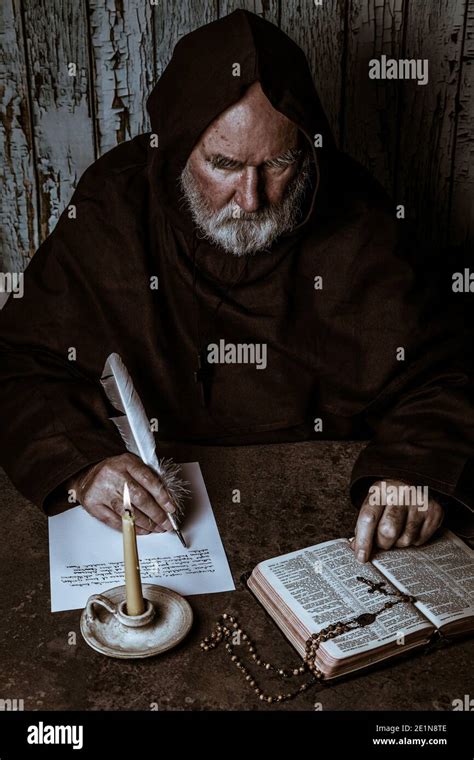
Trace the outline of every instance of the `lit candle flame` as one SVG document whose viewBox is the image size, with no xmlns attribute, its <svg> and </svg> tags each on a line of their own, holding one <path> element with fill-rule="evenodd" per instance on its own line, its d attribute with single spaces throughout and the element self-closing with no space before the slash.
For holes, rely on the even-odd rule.
<svg viewBox="0 0 474 760">
<path fill-rule="evenodd" d="M 128 484 L 126 481 L 124 485 L 123 499 L 123 503 L 124 511 L 128 511 L 131 515 L 132 513 L 130 495 L 129 491 Z"/>
</svg>

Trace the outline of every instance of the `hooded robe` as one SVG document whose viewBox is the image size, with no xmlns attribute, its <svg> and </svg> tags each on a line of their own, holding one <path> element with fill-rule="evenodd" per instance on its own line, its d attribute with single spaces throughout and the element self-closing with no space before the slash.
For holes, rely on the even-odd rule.
<svg viewBox="0 0 474 760">
<path fill-rule="evenodd" d="M 23 299 L 10 298 L 0 315 L 0 462 L 21 494 L 45 509 L 50 495 L 66 480 L 86 466 L 125 451 L 99 381 L 108 354 L 118 352 L 130 372 L 149 417 L 158 419 L 160 439 L 222 445 L 327 439 L 371 439 L 354 465 L 349 494 L 359 506 L 370 483 L 379 478 L 394 478 L 429 487 L 460 509 L 467 527 L 474 509 L 472 385 L 448 322 L 437 319 L 437 310 L 424 293 L 416 263 L 417 253 L 387 195 L 359 164 L 337 150 L 302 50 L 274 25 L 247 11 L 237 11 L 181 38 L 170 62 L 147 101 L 152 131 L 121 144 L 93 163 L 82 176 L 71 200 L 76 217 L 64 210 L 52 234 L 43 242 L 25 272 Z M 266 250 L 252 256 L 234 256 L 199 236 L 181 196 L 179 178 L 190 153 L 203 131 L 257 80 L 273 106 L 296 124 L 314 162 L 312 180 L 298 225 Z M 195 382 L 199 354 L 222 339 L 227 344 L 267 344 L 267 365 L 264 371 L 249 363 L 219 363 L 203 369 L 202 382 Z"/>
</svg>

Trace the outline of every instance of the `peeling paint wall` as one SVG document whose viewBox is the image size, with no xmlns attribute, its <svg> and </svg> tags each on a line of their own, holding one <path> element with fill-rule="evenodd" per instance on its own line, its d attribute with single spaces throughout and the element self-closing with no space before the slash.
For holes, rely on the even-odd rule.
<svg viewBox="0 0 474 760">
<path fill-rule="evenodd" d="M 73 0 L 2 0 L 0 12 L 1 35 L 0 142 L 2 149 L 2 179 L 0 271 L 22 271 L 40 243 L 54 227 L 81 174 L 93 160 L 119 143 L 149 129 L 145 106 L 147 95 L 169 60 L 174 45 L 184 33 L 242 6 L 281 26 L 307 53 L 317 86 L 338 144 L 368 167 L 398 203 L 406 204 L 407 214 L 416 219 L 426 240 L 440 243 L 448 240 L 468 250 L 474 241 L 474 0 L 322 0 L 321 6 L 312 0 Z M 368 62 L 380 56 L 429 59 L 429 84 L 423 87 L 412 81 L 368 79 Z"/>
<path fill-rule="evenodd" d="M 19 0 L 0 5 L 0 40 L 2 77 L 0 87 L 0 111 L 1 181 L 2 185 L 0 211 L 1 238 L 0 269 L 4 271 L 23 271 L 29 257 L 39 245 L 38 224 L 38 191 L 33 150 L 33 138 L 25 56 L 23 26 Z"/>
<path fill-rule="evenodd" d="M 94 133 L 90 98 L 89 75 L 89 61 L 87 51 L 87 30 L 85 6 L 82 2 L 64 2 L 60 0 L 22 0 L 26 69 L 33 125 L 35 171 L 38 189 L 39 236 L 44 239 L 54 227 L 62 210 L 68 202 L 82 173 L 95 158 Z"/>
</svg>

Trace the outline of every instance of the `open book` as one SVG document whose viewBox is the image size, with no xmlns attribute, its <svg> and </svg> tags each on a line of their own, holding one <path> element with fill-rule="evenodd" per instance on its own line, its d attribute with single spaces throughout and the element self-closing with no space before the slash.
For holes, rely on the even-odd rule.
<svg viewBox="0 0 474 760">
<path fill-rule="evenodd" d="M 272 617 L 301 656 L 305 656 L 305 642 L 311 635 L 339 621 L 345 622 L 361 614 L 379 611 L 387 600 L 397 599 L 382 592 L 396 593 L 396 589 L 417 598 L 415 602 L 403 602 L 385 610 L 369 625 L 346 632 L 333 639 L 322 642 L 317 652 L 316 663 L 326 678 L 334 678 L 426 644 L 437 630 L 448 637 L 474 630 L 474 552 L 452 532 L 447 532 L 423 546 L 376 552 L 370 562 L 363 565 L 357 562 L 348 539 L 333 540 L 261 562 L 255 567 L 247 581 L 248 586 Z M 374 590 L 357 576 L 384 586 Z"/>
</svg>

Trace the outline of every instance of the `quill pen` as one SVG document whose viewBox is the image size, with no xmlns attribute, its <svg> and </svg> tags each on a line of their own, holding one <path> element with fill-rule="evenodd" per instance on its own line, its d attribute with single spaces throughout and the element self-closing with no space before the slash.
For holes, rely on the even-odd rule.
<svg viewBox="0 0 474 760">
<path fill-rule="evenodd" d="M 112 353 L 107 358 L 101 378 L 101 383 L 110 402 L 114 408 L 123 413 L 121 417 L 111 418 L 120 433 L 128 451 L 136 455 L 159 476 L 170 497 L 176 509 L 175 513 L 166 513 L 182 544 L 187 547 L 179 527 L 179 523 L 183 516 L 184 511 L 183 504 L 186 497 L 189 493 L 188 483 L 180 478 L 181 467 L 170 459 L 163 458 L 159 459 L 156 453 L 155 440 L 142 402 L 134 387 L 132 379 L 120 356 L 116 353 Z"/>
</svg>

